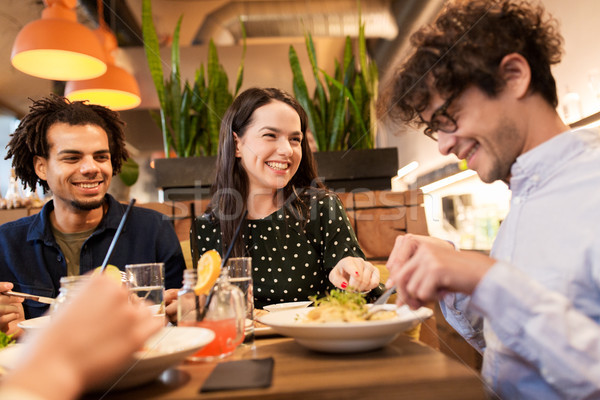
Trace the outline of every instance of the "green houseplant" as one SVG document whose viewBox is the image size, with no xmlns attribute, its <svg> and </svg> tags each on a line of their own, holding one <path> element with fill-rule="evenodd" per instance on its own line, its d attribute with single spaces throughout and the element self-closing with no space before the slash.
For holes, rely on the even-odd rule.
<svg viewBox="0 0 600 400">
<path fill-rule="evenodd" d="M 376 121 L 375 105 L 377 100 L 379 79 L 377 65 L 367 56 L 364 24 L 360 22 L 359 16 L 358 55 L 354 54 L 351 39 L 346 37 L 342 63 L 336 60 L 334 73 L 332 77 L 318 66 L 313 39 L 309 32 L 304 36 L 312 73 L 316 85 L 313 95 L 309 94 L 297 53 L 292 45 L 289 49 L 289 59 L 293 77 L 293 88 L 295 96 L 305 109 L 309 120 L 309 126 L 314 136 L 318 151 L 314 153 L 318 166 L 319 175 L 328 187 L 337 191 L 370 190 L 385 190 L 391 188 L 391 177 L 395 175 L 398 167 L 398 155 L 397 148 L 389 148 L 375 149 Z"/>
<path fill-rule="evenodd" d="M 290 45 L 289 58 L 293 76 L 293 87 L 295 96 L 305 109 L 308 115 L 310 127 L 319 151 L 329 151 L 353 149 L 374 149 L 376 126 L 375 104 L 377 99 L 378 71 L 376 64 L 367 57 L 364 24 L 360 22 L 358 42 L 358 69 L 350 38 L 346 37 L 343 59 L 341 63 L 336 60 L 334 75 L 330 76 L 326 72 L 319 68 L 312 36 L 309 32 L 305 36 L 306 48 L 316 86 L 312 97 L 308 91 L 296 50 Z"/>
<path fill-rule="evenodd" d="M 154 112 L 153 117 L 162 130 L 165 156 L 168 158 L 172 149 L 178 157 L 207 156 L 217 154 L 220 120 L 242 86 L 246 46 L 245 41 L 245 30 L 242 23 L 243 45 L 242 55 L 233 94 L 229 89 L 229 80 L 223 66 L 220 64 L 216 47 L 213 41 L 209 42 L 207 69 L 202 63 L 195 74 L 194 82 L 182 81 L 180 75 L 180 61 L 179 34 L 183 16 L 179 18 L 173 37 L 171 59 L 171 72 L 166 78 L 164 75 L 158 40 L 152 17 L 151 0 L 144 0 L 142 7 L 142 27 L 145 51 L 151 74 L 159 98 L 160 110 L 158 114 Z"/>
</svg>

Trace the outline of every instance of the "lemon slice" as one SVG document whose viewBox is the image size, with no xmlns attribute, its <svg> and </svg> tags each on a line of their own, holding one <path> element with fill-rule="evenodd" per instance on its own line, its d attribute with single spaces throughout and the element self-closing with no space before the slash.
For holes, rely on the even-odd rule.
<svg viewBox="0 0 600 400">
<path fill-rule="evenodd" d="M 197 296 L 204 294 L 208 294 L 210 290 L 217 280 L 221 271 L 221 258 L 219 254 L 216 250 L 209 250 L 202 255 L 197 264 L 197 280 L 194 291 Z"/>
<path fill-rule="evenodd" d="M 116 283 L 121 284 L 122 282 L 122 275 L 120 270 L 116 266 L 109 264 L 108 264 L 105 269 L 104 274 L 113 279 Z M 101 267 L 98 267 L 94 270 L 92 275 L 97 275 L 101 273 Z"/>
</svg>

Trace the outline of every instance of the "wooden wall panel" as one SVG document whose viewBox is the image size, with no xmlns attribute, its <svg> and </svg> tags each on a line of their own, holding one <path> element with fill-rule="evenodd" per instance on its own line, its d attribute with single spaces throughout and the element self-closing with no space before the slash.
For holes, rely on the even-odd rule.
<svg viewBox="0 0 600 400">
<path fill-rule="evenodd" d="M 337 193 L 345 207 L 352 226 L 356 233 L 361 247 L 368 259 L 386 259 L 392 251 L 396 236 L 408 233 L 413 233 L 423 235 L 428 235 L 425 212 L 423 206 L 423 194 L 419 189 L 405 192 L 377 191 L 366 191 L 343 193 Z"/>
</svg>

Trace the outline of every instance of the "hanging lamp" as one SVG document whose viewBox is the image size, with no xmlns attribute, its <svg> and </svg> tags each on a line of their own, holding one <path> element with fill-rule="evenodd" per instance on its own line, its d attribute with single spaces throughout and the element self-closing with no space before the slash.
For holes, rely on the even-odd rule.
<svg viewBox="0 0 600 400">
<path fill-rule="evenodd" d="M 113 33 L 102 22 L 96 32 L 101 39 L 104 45 L 107 62 L 107 70 L 105 74 L 99 77 L 90 80 L 68 81 L 65 87 L 65 97 L 72 101 L 87 101 L 92 104 L 102 105 L 116 111 L 129 109 L 137 107 L 141 102 L 140 91 L 136 80 L 130 73 L 114 64 L 114 57 L 113 53 L 117 47 L 117 42 Z"/>
<path fill-rule="evenodd" d="M 11 57 L 12 65 L 17 69 L 27 74 L 41 78 L 62 81 L 88 79 L 100 76 L 106 72 L 107 68 L 103 49 L 93 32 L 82 24 L 78 23 L 75 8 L 78 0 L 44 0 L 46 7 L 42 13 L 42 18 L 26 25 L 18 34 L 13 45 Z"/>
</svg>

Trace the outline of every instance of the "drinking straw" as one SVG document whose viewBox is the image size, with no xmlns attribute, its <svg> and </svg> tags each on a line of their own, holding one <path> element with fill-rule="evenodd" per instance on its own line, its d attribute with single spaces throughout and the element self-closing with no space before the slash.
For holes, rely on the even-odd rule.
<svg viewBox="0 0 600 400">
<path fill-rule="evenodd" d="M 229 259 L 242 225 L 247 215 L 248 211 L 246 210 L 243 215 L 237 227 L 234 235 L 225 255 L 222 259 L 221 266 L 221 272 Z M 199 316 L 199 321 L 203 320 L 207 311 L 214 292 L 213 287 L 210 291 L 207 297 L 204 309 L 202 311 Z"/>
<path fill-rule="evenodd" d="M 132 198 L 129 203 L 125 212 L 122 217 L 114 237 L 111 243 L 100 269 L 101 273 L 103 273 L 108 263 L 110 257 L 113 251 L 117 241 L 120 235 L 127 218 L 132 207 L 136 200 L 135 198 Z"/>
</svg>

